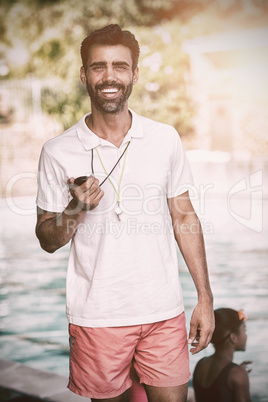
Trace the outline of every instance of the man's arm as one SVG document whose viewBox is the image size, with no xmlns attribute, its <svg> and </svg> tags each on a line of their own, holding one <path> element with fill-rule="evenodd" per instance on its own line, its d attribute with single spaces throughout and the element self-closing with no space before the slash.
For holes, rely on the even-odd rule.
<svg viewBox="0 0 268 402">
<path fill-rule="evenodd" d="M 47 252 L 52 253 L 63 246 L 68 243 L 75 233 L 78 227 L 81 222 L 86 211 L 94 209 L 99 203 L 104 194 L 99 185 L 99 181 L 92 176 L 90 176 L 88 180 L 80 186 L 74 186 L 74 180 L 72 177 L 69 181 L 70 191 L 73 197 L 69 204 L 62 213 L 58 213 L 45 211 L 38 207 L 37 210 L 37 214 L 36 235 L 39 240 L 41 247 Z"/>
<path fill-rule="evenodd" d="M 208 346 L 214 330 L 213 296 L 210 286 L 206 258 L 204 242 L 202 230 L 200 222 L 194 210 L 188 194 L 190 193 L 186 192 L 176 197 L 168 199 L 175 237 L 181 252 L 184 258 L 195 285 L 198 297 L 198 303 L 193 312 L 191 318 L 188 344 L 192 344 L 196 337 L 199 337 L 197 346 L 190 349 L 193 355 L 197 353 Z"/>
</svg>

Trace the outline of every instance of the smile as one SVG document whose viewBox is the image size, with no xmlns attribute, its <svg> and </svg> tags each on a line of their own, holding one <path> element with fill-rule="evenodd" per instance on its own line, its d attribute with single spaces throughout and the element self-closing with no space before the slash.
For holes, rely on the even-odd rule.
<svg viewBox="0 0 268 402">
<path fill-rule="evenodd" d="M 104 93 L 117 93 L 119 90 L 116 88 L 110 88 L 108 89 L 107 87 L 106 89 L 102 89 L 101 92 Z"/>
</svg>

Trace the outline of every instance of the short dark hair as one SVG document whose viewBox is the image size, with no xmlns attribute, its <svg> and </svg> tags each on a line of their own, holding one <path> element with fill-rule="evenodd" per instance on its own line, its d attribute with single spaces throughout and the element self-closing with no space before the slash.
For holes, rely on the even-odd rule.
<svg viewBox="0 0 268 402">
<path fill-rule="evenodd" d="M 214 311 L 215 321 L 215 329 L 211 341 L 211 343 L 216 346 L 222 343 L 226 338 L 229 334 L 234 333 L 238 333 L 240 325 L 244 322 L 244 318 L 241 319 L 238 311 L 228 308 L 219 308 Z"/>
<path fill-rule="evenodd" d="M 92 32 L 82 41 L 80 50 L 81 56 L 82 61 L 84 68 L 87 68 L 88 55 L 90 47 L 95 44 L 112 45 L 121 45 L 125 46 L 129 48 L 131 52 L 132 62 L 132 66 L 133 72 L 138 65 L 139 53 L 140 53 L 139 44 L 135 37 L 131 32 L 126 30 L 122 30 L 118 24 L 112 24 L 100 29 L 96 30 Z"/>
</svg>

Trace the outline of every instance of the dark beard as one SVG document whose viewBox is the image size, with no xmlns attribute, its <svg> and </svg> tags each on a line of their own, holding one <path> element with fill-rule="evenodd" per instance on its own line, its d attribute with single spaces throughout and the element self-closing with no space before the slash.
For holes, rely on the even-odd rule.
<svg viewBox="0 0 268 402">
<path fill-rule="evenodd" d="M 98 110 L 104 113 L 110 113 L 114 114 L 118 113 L 123 110 L 124 107 L 132 91 L 133 86 L 132 82 L 126 87 L 120 84 L 114 82 L 110 83 L 105 82 L 101 84 L 95 86 L 94 88 L 87 82 L 86 86 L 90 98 L 92 103 L 96 108 Z M 103 99 L 98 96 L 98 90 L 105 88 L 110 88 L 117 88 L 122 90 L 120 98 L 115 100 L 111 99 Z"/>
</svg>

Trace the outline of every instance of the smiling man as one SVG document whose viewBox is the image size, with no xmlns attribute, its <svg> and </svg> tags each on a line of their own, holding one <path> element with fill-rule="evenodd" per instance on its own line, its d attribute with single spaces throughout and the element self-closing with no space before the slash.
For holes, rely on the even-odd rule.
<svg viewBox="0 0 268 402">
<path fill-rule="evenodd" d="M 123 110 L 132 91 L 133 84 L 137 82 L 138 78 L 138 71 L 137 66 L 133 72 L 131 56 L 129 49 L 121 45 L 111 46 L 93 45 L 91 48 L 90 56 L 89 60 L 84 60 L 84 64 L 81 68 L 81 80 L 86 86 L 93 105 L 94 105 L 99 112 L 104 113 L 117 113 Z M 121 80 L 118 82 L 115 77 L 116 73 Z M 103 78 L 105 72 L 105 79 L 103 82 Z"/>
<path fill-rule="evenodd" d="M 102 401 L 124 402 L 129 400 L 128 390 L 131 386 L 130 369 L 134 367 L 140 381 L 144 385 L 149 402 L 186 402 L 189 376 L 189 359 L 188 344 L 192 344 L 191 353 L 197 353 L 208 345 L 214 328 L 213 302 L 209 281 L 201 226 L 192 206 L 188 192 L 193 178 L 178 134 L 173 127 L 138 115 L 128 107 L 128 99 L 139 77 L 138 61 L 139 45 L 133 34 L 122 30 L 117 24 L 93 32 L 83 40 L 81 47 L 82 66 L 80 72 L 81 81 L 87 88 L 91 103 L 91 113 L 86 114 L 77 124 L 44 145 L 39 162 L 36 233 L 42 248 L 52 253 L 71 241 L 66 290 L 66 307 L 70 337 L 70 374 L 69 389 L 80 395 Z M 186 331 L 182 292 L 179 279 L 176 241 L 182 253 L 197 289 L 198 303 L 192 314 L 188 342 Z"/>
</svg>

